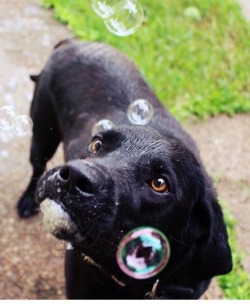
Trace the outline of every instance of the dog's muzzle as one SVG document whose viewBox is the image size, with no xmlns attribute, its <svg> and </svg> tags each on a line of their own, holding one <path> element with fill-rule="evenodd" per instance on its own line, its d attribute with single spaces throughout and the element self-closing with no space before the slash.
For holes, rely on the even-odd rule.
<svg viewBox="0 0 250 304">
<path fill-rule="evenodd" d="M 59 238 L 63 238 L 63 234 L 67 235 L 71 234 L 76 234 L 77 230 L 76 226 L 75 225 L 72 221 L 68 213 L 64 211 L 61 205 L 53 200 L 47 198 L 42 201 L 40 205 L 40 209 L 43 217 L 43 223 L 47 231 L 52 234 L 58 237 Z"/>
<path fill-rule="evenodd" d="M 114 221 L 117 208 L 115 204 L 113 192 L 114 188 L 113 180 L 103 167 L 86 160 L 75 160 L 67 163 L 64 166 L 55 168 L 45 173 L 41 178 L 38 184 L 37 191 L 37 202 L 40 206 L 40 209 L 43 216 L 44 225 L 50 233 L 61 239 L 71 240 L 75 238 L 76 230 L 83 239 L 87 233 L 90 238 L 96 238 L 96 234 L 100 231 L 107 233 L 111 228 L 112 222 Z M 103 218 L 103 221 L 96 221 L 96 218 Z"/>
</svg>

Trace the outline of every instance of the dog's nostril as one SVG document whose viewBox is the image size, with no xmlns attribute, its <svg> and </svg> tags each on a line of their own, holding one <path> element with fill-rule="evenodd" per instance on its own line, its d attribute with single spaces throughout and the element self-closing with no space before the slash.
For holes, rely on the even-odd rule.
<svg viewBox="0 0 250 304">
<path fill-rule="evenodd" d="M 61 167 L 58 173 L 59 178 L 61 182 L 61 186 L 67 187 L 67 191 L 72 195 L 76 194 L 76 190 L 79 194 L 79 192 L 93 194 L 95 191 L 95 187 L 90 175 L 89 177 L 86 171 L 86 175 L 82 172 L 78 170 L 79 169 L 72 166 L 64 165 L 66 166 Z"/>
<path fill-rule="evenodd" d="M 70 177 L 70 169 L 67 167 L 65 166 L 61 168 L 59 172 L 59 175 L 61 179 L 65 181 L 69 181 Z"/>
<path fill-rule="evenodd" d="M 93 187 L 91 183 L 88 179 L 89 178 L 87 178 L 83 176 L 80 177 L 79 176 L 76 182 L 75 187 L 80 191 L 86 193 L 90 193 L 91 195 L 94 191 Z"/>
</svg>

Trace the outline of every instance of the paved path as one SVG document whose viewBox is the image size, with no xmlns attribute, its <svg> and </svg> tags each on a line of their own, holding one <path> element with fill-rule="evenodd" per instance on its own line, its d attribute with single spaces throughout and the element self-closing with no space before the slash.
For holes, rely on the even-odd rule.
<svg viewBox="0 0 250 304">
<path fill-rule="evenodd" d="M 29 144 L 30 138 L 18 138 L 6 132 L 0 132 L 0 213 L 1 217 L 0 226 L 1 231 L 0 240 L 0 299 L 64 299 L 64 281 L 63 266 L 64 244 L 56 240 L 44 231 L 39 216 L 25 221 L 18 219 L 15 210 L 15 203 L 28 182 L 31 172 L 31 168 L 28 162 Z M 29 79 L 29 74 L 38 73 L 46 61 L 54 45 L 60 40 L 73 36 L 65 27 L 52 18 L 51 13 L 40 8 L 38 0 L 0 0 L 0 102 L 0 107 L 6 104 L 14 105 L 18 110 L 20 114 L 27 114 L 30 106 L 30 102 L 33 90 L 33 85 Z M 249 139 L 250 119 L 249 115 L 240 115 L 233 118 L 222 116 L 197 125 L 196 123 L 187 123 L 185 126 L 197 141 L 201 149 L 201 153 L 209 171 L 215 177 L 220 197 L 228 203 L 234 215 L 238 221 L 239 241 L 241 247 L 248 255 L 244 262 L 245 269 L 250 273 L 250 246 L 249 241 L 250 229 L 249 225 L 250 203 L 249 187 L 250 183 L 249 169 L 250 159 L 250 144 Z M 207 295 L 210 298 L 220 298 L 220 292 L 214 284 Z M 57 155 L 49 165 L 51 167 L 61 162 L 61 157 Z M 248 0 L 244 3 L 249 6 Z"/>
<path fill-rule="evenodd" d="M 24 221 L 18 219 L 16 215 L 15 206 L 17 200 L 30 178 L 31 170 L 28 160 L 30 138 L 17 138 L 6 132 L 0 132 L 0 213 L 1 217 L 0 226 L 1 233 L 0 238 L 0 299 L 64 299 L 63 253 L 64 245 L 45 233 L 39 217 Z M 28 114 L 34 84 L 29 80 L 29 74 L 39 73 L 51 52 L 54 45 L 59 41 L 73 35 L 67 29 L 52 18 L 52 13 L 41 8 L 38 0 L 0 0 L 0 41 L 1 45 L 0 52 L 0 107 L 7 104 L 15 106 L 20 114 Z"/>
</svg>

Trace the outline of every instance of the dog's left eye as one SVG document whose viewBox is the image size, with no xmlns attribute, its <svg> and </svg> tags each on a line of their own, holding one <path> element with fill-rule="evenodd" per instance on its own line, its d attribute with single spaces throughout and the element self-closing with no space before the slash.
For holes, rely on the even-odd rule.
<svg viewBox="0 0 250 304">
<path fill-rule="evenodd" d="M 90 150 L 94 153 L 95 153 L 100 150 L 100 149 L 102 145 L 102 141 L 99 139 L 95 139 L 90 145 Z"/>
<path fill-rule="evenodd" d="M 169 192 L 169 186 L 167 182 L 164 178 L 160 177 L 158 178 L 154 178 L 156 179 L 151 180 L 150 185 L 153 190 L 159 193 L 162 193 Z"/>
</svg>

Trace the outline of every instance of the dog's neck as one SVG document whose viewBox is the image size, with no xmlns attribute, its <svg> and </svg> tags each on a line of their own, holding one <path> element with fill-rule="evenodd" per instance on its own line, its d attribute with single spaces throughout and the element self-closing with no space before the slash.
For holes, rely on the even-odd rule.
<svg viewBox="0 0 250 304">
<path fill-rule="evenodd" d="M 205 290 L 209 282 L 205 281 L 197 284 L 194 289 L 188 286 L 184 286 L 175 283 L 171 284 L 169 279 L 168 283 L 164 283 L 164 280 L 156 277 L 154 283 L 149 286 L 147 291 L 142 295 L 144 299 L 192 299 L 197 298 L 201 295 L 199 290 Z M 107 272 L 102 266 L 97 263 L 90 257 L 82 253 L 83 261 L 89 265 L 97 270 L 101 275 L 107 279 L 111 280 L 114 284 L 122 290 L 126 290 L 131 287 L 131 283 L 128 284 L 114 275 Z"/>
</svg>

